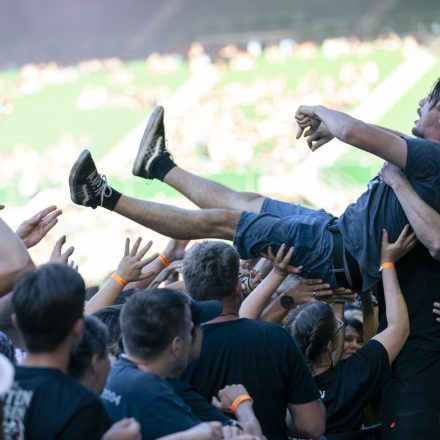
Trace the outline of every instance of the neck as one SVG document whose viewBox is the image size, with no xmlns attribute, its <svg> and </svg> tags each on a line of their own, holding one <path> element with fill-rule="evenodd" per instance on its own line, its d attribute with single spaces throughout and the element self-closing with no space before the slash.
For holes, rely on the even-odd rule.
<svg viewBox="0 0 440 440">
<path fill-rule="evenodd" d="M 312 371 L 315 376 L 320 374 L 328 370 L 332 367 L 332 361 L 331 356 L 327 353 L 326 353 L 317 361 L 316 362 L 311 364 Z"/>
<path fill-rule="evenodd" d="M 63 345 L 52 352 L 46 353 L 26 353 L 25 357 L 21 365 L 28 367 L 51 368 L 57 369 L 66 374 L 67 374 L 68 365 L 70 352 L 72 347 Z"/>
<path fill-rule="evenodd" d="M 221 315 L 220 315 L 208 322 L 208 323 L 212 323 L 228 321 L 235 320 L 239 318 L 239 309 L 241 304 L 237 301 L 235 296 L 224 300 L 220 302 L 222 302 L 223 309 Z"/>
<path fill-rule="evenodd" d="M 151 360 L 142 359 L 140 358 L 126 353 L 124 356 L 131 361 L 136 364 L 138 368 L 142 371 L 157 375 L 158 376 L 163 379 L 166 379 L 173 371 L 173 367 L 167 366 L 163 359 L 158 358 Z"/>
</svg>

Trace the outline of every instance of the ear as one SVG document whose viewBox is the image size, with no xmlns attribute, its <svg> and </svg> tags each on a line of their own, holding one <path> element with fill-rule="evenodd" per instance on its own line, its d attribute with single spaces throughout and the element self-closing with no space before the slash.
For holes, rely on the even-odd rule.
<svg viewBox="0 0 440 440">
<path fill-rule="evenodd" d="M 331 354 L 332 354 L 335 349 L 335 342 L 333 339 L 329 341 L 326 347 L 326 351 Z"/>
<path fill-rule="evenodd" d="M 241 280 L 239 277 L 235 286 L 235 293 L 240 299 L 241 301 L 242 297 L 242 285 Z"/>
<path fill-rule="evenodd" d="M 97 354 L 96 353 L 92 355 L 91 361 L 89 367 L 94 374 L 97 374 L 97 364 L 99 360 L 99 358 Z"/>
<path fill-rule="evenodd" d="M 11 317 L 11 321 L 13 325 L 17 330 L 18 328 L 18 327 L 16 315 L 15 313 L 12 313 Z"/>
<path fill-rule="evenodd" d="M 175 336 L 171 342 L 170 346 L 170 352 L 173 357 L 178 358 L 180 355 L 182 351 L 182 345 L 183 341 L 181 337 L 178 335 L 179 336 Z"/>
<path fill-rule="evenodd" d="M 77 346 L 80 342 L 83 335 L 84 329 L 84 322 L 83 318 L 79 318 L 73 325 L 71 331 L 71 333 L 75 341 L 75 342 Z"/>
</svg>

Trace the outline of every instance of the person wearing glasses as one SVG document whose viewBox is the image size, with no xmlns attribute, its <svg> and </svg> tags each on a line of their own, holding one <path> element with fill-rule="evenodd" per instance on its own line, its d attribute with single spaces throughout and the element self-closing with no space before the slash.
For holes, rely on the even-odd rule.
<svg viewBox="0 0 440 440">
<path fill-rule="evenodd" d="M 342 439 L 346 440 L 359 438 L 364 406 L 383 386 L 392 374 L 390 366 L 402 348 L 409 334 L 409 322 L 406 304 L 399 285 L 394 263 L 417 243 L 414 233 L 409 234 L 408 224 L 403 230 L 395 243 L 389 243 L 387 230 L 383 231 L 381 254 L 381 271 L 385 294 L 387 326 L 384 330 L 377 334 L 356 353 L 334 365 L 332 354 L 337 348 L 337 336 L 344 326 L 343 322 L 336 318 L 330 305 L 323 302 L 310 302 L 295 309 L 289 317 L 286 327 L 304 354 L 320 392 L 321 398 L 326 408 L 326 438 L 330 440 Z"/>
</svg>

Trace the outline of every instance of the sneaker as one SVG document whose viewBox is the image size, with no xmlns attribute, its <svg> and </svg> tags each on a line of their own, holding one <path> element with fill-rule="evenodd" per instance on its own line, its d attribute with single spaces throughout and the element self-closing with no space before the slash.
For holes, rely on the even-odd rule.
<svg viewBox="0 0 440 440">
<path fill-rule="evenodd" d="M 134 163 L 132 171 L 134 175 L 148 179 L 152 179 L 156 176 L 153 175 L 152 168 L 158 158 L 165 154 L 170 154 L 165 145 L 165 131 L 163 118 L 164 116 L 164 108 L 161 106 L 156 106 L 152 112 L 147 123 Z"/>
<path fill-rule="evenodd" d="M 110 197 L 112 193 L 111 187 L 107 184 L 105 175 L 98 174 L 96 166 L 88 150 L 84 150 L 77 159 L 71 170 L 69 177 L 69 182 L 71 198 L 75 204 L 91 207 L 94 209 L 98 206 L 103 206 L 104 197 Z"/>
</svg>

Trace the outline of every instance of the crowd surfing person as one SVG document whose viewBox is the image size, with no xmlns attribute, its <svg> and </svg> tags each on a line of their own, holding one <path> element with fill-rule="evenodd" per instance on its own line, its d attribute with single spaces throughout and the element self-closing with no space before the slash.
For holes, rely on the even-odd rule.
<svg viewBox="0 0 440 440">
<path fill-rule="evenodd" d="M 163 120 L 163 108 L 157 107 L 150 118 L 133 167 L 133 173 L 141 178 L 162 180 L 182 193 L 202 209 L 191 211 L 125 196 L 107 184 L 105 178 L 99 174 L 89 151 L 83 151 L 73 166 L 69 178 L 71 197 L 74 203 L 94 208 L 102 206 L 167 236 L 181 239 L 214 238 L 233 240 L 242 259 L 257 258 L 271 246 L 276 252 L 282 243 L 295 248 L 291 262 L 294 267 L 302 267 L 303 276 L 321 279 L 332 287 L 346 287 L 366 291 L 377 286 L 380 311 L 380 330 L 386 325 L 384 297 L 380 273 L 380 245 L 382 229 L 387 229 L 391 241 L 395 241 L 403 228 L 409 221 L 421 243 L 400 261 L 398 275 L 409 311 L 411 331 L 404 349 L 394 363 L 392 377 L 385 387 L 382 418 L 385 439 L 399 439 L 406 435 L 416 439 L 440 437 L 437 420 L 440 407 L 440 383 L 435 379 L 440 363 L 440 328 L 432 318 L 432 302 L 440 300 L 440 243 L 439 239 L 440 181 L 440 79 L 428 95 L 420 100 L 417 112 L 419 116 L 412 130 L 414 137 L 408 137 L 398 132 L 362 122 L 344 113 L 321 106 L 299 106 L 295 116 L 300 129 L 298 136 L 304 134 L 313 152 L 334 138 L 382 158 L 387 162 L 382 171 L 369 183 L 367 191 L 338 218 L 322 210 L 314 210 L 264 197 L 260 194 L 239 192 L 192 174 L 176 165 L 165 145 L 165 130 Z"/>
</svg>

